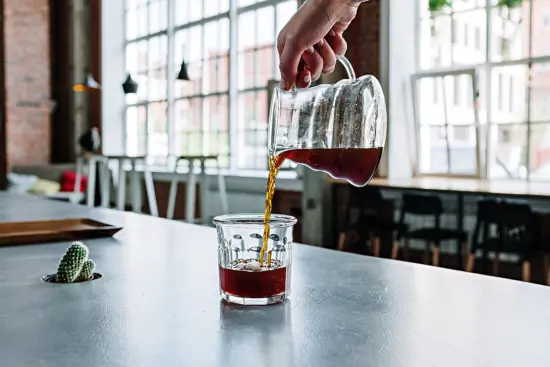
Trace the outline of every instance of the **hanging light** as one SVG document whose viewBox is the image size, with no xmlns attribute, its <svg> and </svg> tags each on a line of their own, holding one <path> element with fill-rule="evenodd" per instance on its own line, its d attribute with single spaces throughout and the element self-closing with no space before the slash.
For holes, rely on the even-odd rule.
<svg viewBox="0 0 550 367">
<path fill-rule="evenodd" d="M 184 60 L 183 59 L 180 70 L 177 77 L 177 80 L 190 81 L 189 75 L 188 74 L 187 67 Z"/>
<path fill-rule="evenodd" d="M 128 72 L 127 78 L 123 84 L 122 83 L 123 90 L 125 94 L 133 94 L 137 93 L 138 88 L 138 84 L 132 79 L 130 74 Z"/>
<path fill-rule="evenodd" d="M 97 90 L 101 88 L 100 84 L 95 80 L 93 76 L 90 72 L 86 72 L 86 78 L 83 83 L 80 83 L 73 85 L 73 91 L 78 92 L 83 92 L 93 90 Z"/>
</svg>

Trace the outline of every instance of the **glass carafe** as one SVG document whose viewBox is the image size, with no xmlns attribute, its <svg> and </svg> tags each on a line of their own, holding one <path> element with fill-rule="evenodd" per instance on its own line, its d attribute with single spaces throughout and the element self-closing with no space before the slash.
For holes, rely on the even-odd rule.
<svg viewBox="0 0 550 367">
<path fill-rule="evenodd" d="M 386 138 L 387 116 L 384 95 L 379 82 L 374 76 L 368 75 L 356 78 L 352 67 L 346 58 L 339 55 L 338 59 L 346 69 L 349 79 L 342 80 L 333 85 L 324 84 L 305 89 L 293 89 L 288 92 L 275 87 L 271 103 L 268 138 L 269 156 L 278 156 L 306 166 L 312 169 L 325 172 L 337 179 L 344 179 L 356 186 L 365 186 L 373 176 L 379 164 Z"/>
</svg>

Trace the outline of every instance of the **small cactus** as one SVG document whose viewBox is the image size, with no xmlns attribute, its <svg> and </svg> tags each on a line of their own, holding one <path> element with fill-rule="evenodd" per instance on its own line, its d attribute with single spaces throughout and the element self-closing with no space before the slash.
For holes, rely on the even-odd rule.
<svg viewBox="0 0 550 367">
<path fill-rule="evenodd" d="M 88 258 L 89 249 L 81 242 L 74 242 L 67 250 L 59 264 L 56 275 L 56 282 L 61 283 L 73 283 L 80 274 L 84 264 Z"/>
<path fill-rule="evenodd" d="M 89 259 L 83 263 L 82 269 L 76 280 L 76 282 L 81 282 L 90 280 L 92 278 L 95 268 L 95 263 L 93 260 Z"/>
</svg>

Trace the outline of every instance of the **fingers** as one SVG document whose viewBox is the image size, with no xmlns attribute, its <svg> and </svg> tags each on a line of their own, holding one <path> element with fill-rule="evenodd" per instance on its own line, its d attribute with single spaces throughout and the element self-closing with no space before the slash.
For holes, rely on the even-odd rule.
<svg viewBox="0 0 550 367">
<path fill-rule="evenodd" d="M 347 43 L 344 39 L 342 35 L 338 33 L 333 30 L 331 30 L 327 35 L 325 38 L 328 43 L 333 51 L 335 55 L 344 55 L 347 49 Z"/>
<path fill-rule="evenodd" d="M 280 34 L 277 44 L 277 48 L 280 55 L 280 67 L 281 77 L 280 88 L 284 90 L 288 90 L 294 85 L 300 88 L 307 87 L 310 83 L 319 79 L 322 73 L 327 74 L 333 72 L 336 64 L 336 55 L 344 55 L 347 48 L 347 44 L 342 35 L 334 30 L 330 30 L 325 39 L 321 39 L 315 46 L 304 49 L 298 45 L 298 39 L 289 37 L 284 33 Z M 301 57 L 307 65 L 308 72 L 300 71 L 298 67 Z M 304 80 L 309 77 L 308 82 Z"/>
<path fill-rule="evenodd" d="M 302 57 L 307 65 L 307 67 L 311 72 L 311 80 L 314 81 L 318 80 L 322 74 L 328 74 L 333 72 L 336 64 L 336 57 L 332 49 L 328 43 L 323 39 L 315 45 L 315 53 L 307 52 L 303 54 Z"/>
<path fill-rule="evenodd" d="M 312 81 L 316 81 L 320 78 L 323 68 L 324 61 L 319 52 L 313 47 L 313 50 L 309 50 L 305 52 L 302 56 L 303 60 L 304 60 L 308 70 L 311 72 L 311 77 Z"/>
<path fill-rule="evenodd" d="M 310 85 L 312 80 L 311 76 L 311 72 L 307 69 L 306 69 L 299 72 L 297 78 L 296 83 L 296 87 L 299 88 L 308 88 Z"/>
<path fill-rule="evenodd" d="M 316 50 L 319 54 L 323 61 L 322 74 L 328 74 L 333 72 L 335 67 L 336 61 L 336 57 L 331 47 L 325 40 L 321 40 L 315 47 Z"/>
<path fill-rule="evenodd" d="M 281 74 L 280 88 L 284 90 L 288 90 L 295 84 L 298 72 L 298 65 L 301 57 L 305 50 L 299 47 L 296 38 L 283 37 L 282 42 L 278 42 L 278 50 L 283 50 L 280 53 L 280 62 L 279 67 Z M 310 52 L 313 50 L 311 47 Z"/>
</svg>

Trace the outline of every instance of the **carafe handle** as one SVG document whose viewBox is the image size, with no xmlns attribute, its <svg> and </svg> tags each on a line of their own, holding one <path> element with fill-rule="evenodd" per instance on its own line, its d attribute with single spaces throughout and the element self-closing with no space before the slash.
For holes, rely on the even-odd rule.
<svg viewBox="0 0 550 367">
<path fill-rule="evenodd" d="M 351 64 L 348 59 L 344 56 L 338 55 L 336 55 L 336 59 L 342 64 L 346 71 L 350 80 L 352 82 L 356 80 L 356 76 L 353 68 Z"/>
<path fill-rule="evenodd" d="M 344 56 L 338 55 L 336 55 L 336 59 L 342 64 L 350 80 L 350 81 L 354 82 L 356 80 L 356 76 L 353 68 L 351 64 L 348 59 Z M 296 85 L 293 85 L 292 88 L 293 91 L 296 91 Z"/>
</svg>

